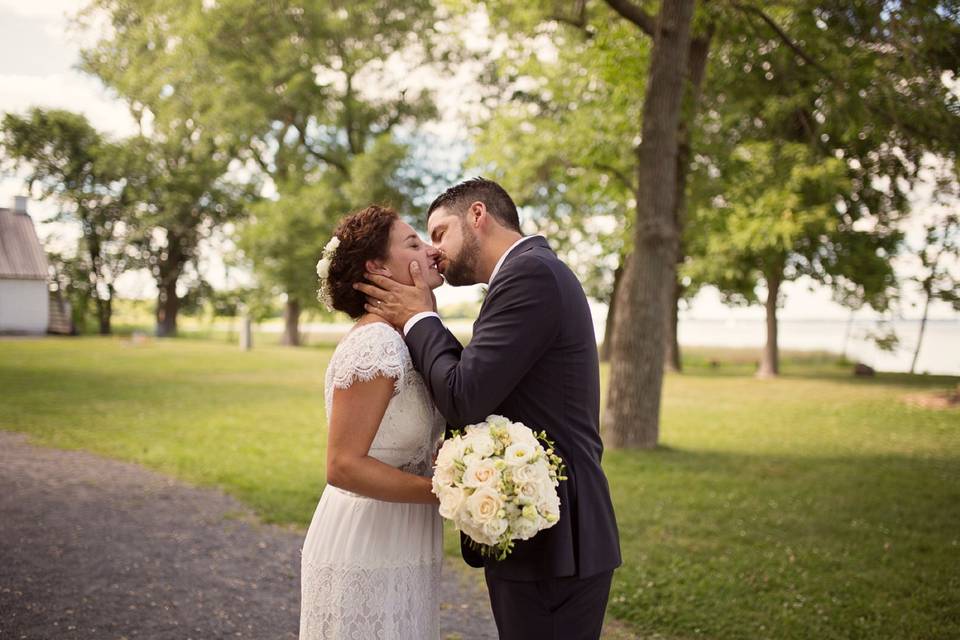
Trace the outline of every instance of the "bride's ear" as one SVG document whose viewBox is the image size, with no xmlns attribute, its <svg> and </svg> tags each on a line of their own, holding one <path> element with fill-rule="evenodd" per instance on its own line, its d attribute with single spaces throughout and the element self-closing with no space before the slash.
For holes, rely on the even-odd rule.
<svg viewBox="0 0 960 640">
<path fill-rule="evenodd" d="M 386 267 L 382 261 L 376 260 L 367 260 L 364 265 L 366 272 L 387 277 L 392 277 L 392 272 Z"/>
</svg>

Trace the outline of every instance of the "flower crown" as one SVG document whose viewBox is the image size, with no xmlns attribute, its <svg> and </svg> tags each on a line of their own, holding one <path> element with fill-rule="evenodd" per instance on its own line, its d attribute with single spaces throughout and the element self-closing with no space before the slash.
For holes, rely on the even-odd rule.
<svg viewBox="0 0 960 640">
<path fill-rule="evenodd" d="M 335 253 L 340 244 L 340 240 L 335 234 L 326 245 L 323 250 L 322 255 L 316 266 L 316 271 L 320 281 L 317 295 L 317 299 L 325 305 L 328 310 L 333 311 L 331 292 L 330 293 L 328 278 L 330 266 Z"/>
</svg>

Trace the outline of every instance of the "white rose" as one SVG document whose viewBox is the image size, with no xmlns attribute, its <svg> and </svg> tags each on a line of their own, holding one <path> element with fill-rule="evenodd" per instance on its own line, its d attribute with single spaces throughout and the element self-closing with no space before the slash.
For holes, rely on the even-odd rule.
<svg viewBox="0 0 960 640">
<path fill-rule="evenodd" d="M 521 443 L 531 446 L 535 446 L 538 442 L 533 433 L 529 428 L 520 423 L 511 423 L 506 427 L 512 443 L 516 444 Z"/>
<path fill-rule="evenodd" d="M 436 462 L 436 466 L 443 466 L 452 465 L 458 459 L 462 457 L 465 446 L 462 438 L 458 436 L 445 441 L 438 452 Z"/>
<path fill-rule="evenodd" d="M 505 518 L 497 518 L 484 523 L 482 528 L 484 535 L 488 537 L 488 539 L 495 541 L 507 530 L 508 522 Z"/>
<path fill-rule="evenodd" d="M 487 416 L 486 421 L 490 426 L 497 427 L 506 427 L 511 424 L 509 420 L 503 416 L 494 414 Z"/>
<path fill-rule="evenodd" d="M 466 501 L 467 497 L 466 493 L 461 487 L 446 487 L 441 493 L 439 497 L 440 501 L 439 509 L 439 513 L 443 518 L 450 519 L 455 519 Z"/>
<path fill-rule="evenodd" d="M 456 468 L 451 464 L 447 465 L 438 465 L 435 469 L 433 477 L 433 484 L 435 488 L 448 486 L 454 484 Z"/>
<path fill-rule="evenodd" d="M 472 452 L 462 456 L 461 460 L 465 467 L 469 467 L 477 464 L 483 460 L 478 454 Z"/>
<path fill-rule="evenodd" d="M 531 464 L 529 464 L 516 466 L 511 469 L 513 481 L 518 484 L 539 480 L 540 474 L 537 468 Z"/>
<path fill-rule="evenodd" d="M 475 523 L 482 525 L 490 521 L 498 518 L 498 513 L 503 507 L 503 502 L 499 494 L 496 490 L 489 487 L 482 487 L 469 496 L 466 501 L 466 508 Z"/>
<path fill-rule="evenodd" d="M 464 516 L 466 509 L 461 514 L 460 518 L 457 524 L 459 530 L 466 534 L 470 538 L 479 543 L 491 545 L 496 542 L 490 539 L 484 532 L 482 525 L 476 523 L 471 519 Z"/>
<path fill-rule="evenodd" d="M 539 525 L 540 518 L 538 517 L 534 519 L 520 518 L 512 523 L 512 532 L 514 537 L 521 540 L 526 540 L 534 536 L 540 530 Z"/>
<path fill-rule="evenodd" d="M 550 470 L 549 463 L 543 458 L 539 458 L 530 465 L 536 478 L 540 478 L 546 481 L 550 481 Z"/>
<path fill-rule="evenodd" d="M 560 502 L 559 498 L 555 492 L 551 490 L 544 493 L 537 505 L 537 509 L 541 516 L 551 523 L 555 523 L 559 519 L 560 513 Z"/>
<path fill-rule="evenodd" d="M 518 498 L 521 504 L 538 504 L 541 500 L 542 484 L 536 481 L 529 481 L 518 484 L 516 488 Z"/>
<path fill-rule="evenodd" d="M 328 253 L 334 251 L 338 248 L 340 244 L 340 240 L 338 236 L 333 236 L 328 242 L 325 247 L 324 251 Z"/>
<path fill-rule="evenodd" d="M 488 433 L 480 432 L 476 432 L 469 435 L 465 440 L 465 446 L 471 447 L 474 453 L 483 458 L 491 456 L 495 452 L 496 444 L 493 439 Z"/>
<path fill-rule="evenodd" d="M 494 460 L 479 460 L 467 466 L 464 472 L 463 479 L 464 486 L 469 487 L 494 487 L 499 483 L 500 477 L 500 471 L 496 468 Z"/>
<path fill-rule="evenodd" d="M 520 443 L 515 443 L 506 448 L 504 455 L 505 462 L 510 466 L 515 467 L 527 464 L 535 454 L 535 449 L 529 445 Z"/>
</svg>

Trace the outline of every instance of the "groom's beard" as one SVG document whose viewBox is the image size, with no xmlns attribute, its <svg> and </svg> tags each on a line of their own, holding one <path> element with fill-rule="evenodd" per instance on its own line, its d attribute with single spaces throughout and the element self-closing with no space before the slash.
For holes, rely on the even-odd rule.
<svg viewBox="0 0 960 640">
<path fill-rule="evenodd" d="M 462 231 L 463 243 L 460 250 L 455 258 L 448 256 L 448 263 L 444 271 L 443 276 L 447 283 L 453 286 L 465 286 L 477 284 L 477 267 L 480 251 L 479 244 L 473 233 L 462 220 Z"/>
</svg>

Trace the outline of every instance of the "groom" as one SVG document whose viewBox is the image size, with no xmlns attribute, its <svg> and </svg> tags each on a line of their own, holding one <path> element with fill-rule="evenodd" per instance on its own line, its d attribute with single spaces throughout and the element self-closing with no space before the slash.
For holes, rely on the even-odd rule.
<svg viewBox="0 0 960 640">
<path fill-rule="evenodd" d="M 457 428 L 484 420 L 489 414 L 499 414 L 537 430 L 545 429 L 565 463 L 567 480 L 560 483 L 561 516 L 558 523 L 527 541 L 519 541 L 506 560 L 483 559 L 462 543 L 463 558 L 473 567 L 483 566 L 500 639 L 551 638 L 569 640 L 599 638 L 614 569 L 621 564 L 617 527 L 605 475 L 601 468 L 602 445 L 599 433 L 600 390 L 598 356 L 590 310 L 580 283 L 570 269 L 558 259 L 542 236 L 522 237 L 516 205 L 502 187 L 488 179 L 474 178 L 448 189 L 431 204 L 427 213 L 429 239 L 442 254 L 437 267 L 451 286 L 489 283 L 469 344 L 463 348 L 434 311 L 434 302 L 415 261 L 410 267 L 415 286 L 403 286 L 389 279 L 367 273 L 370 283 L 354 285 L 368 295 L 367 309 L 402 329 L 415 366 L 422 375 L 435 402 L 449 424 Z"/>
</svg>

